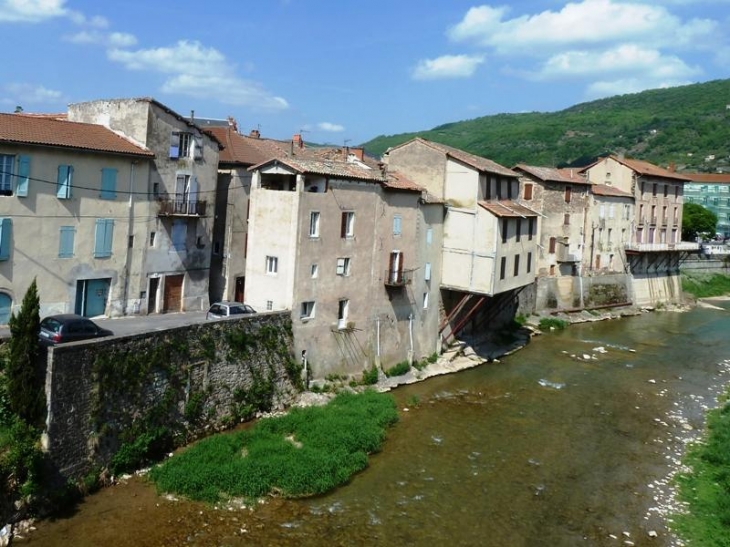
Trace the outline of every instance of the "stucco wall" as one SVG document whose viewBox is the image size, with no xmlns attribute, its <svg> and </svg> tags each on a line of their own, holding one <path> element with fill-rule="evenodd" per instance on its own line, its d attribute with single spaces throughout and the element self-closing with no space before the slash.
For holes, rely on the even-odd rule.
<svg viewBox="0 0 730 547">
<path fill-rule="evenodd" d="M 404 172 L 409 178 L 425 188 L 432 194 L 440 198 L 444 198 L 444 183 L 446 179 L 446 155 L 419 141 L 412 141 L 385 153 L 384 159 L 391 170 Z"/>
<path fill-rule="evenodd" d="M 232 425 L 229 419 L 240 400 L 240 394 L 262 379 L 270 379 L 275 387 L 273 402 L 276 408 L 288 404 L 295 390 L 291 379 L 292 347 L 291 325 L 288 314 L 274 313 L 234 320 L 214 322 L 132 336 L 58 346 L 49 350 L 46 383 L 48 412 L 44 445 L 54 469 L 64 478 L 79 478 L 94 467 L 107 465 L 120 446 L 125 435 L 146 424 L 167 427 L 177 432 L 177 444 L 223 425 Z M 193 419 L 187 405 L 195 397 L 201 406 Z"/>
</svg>

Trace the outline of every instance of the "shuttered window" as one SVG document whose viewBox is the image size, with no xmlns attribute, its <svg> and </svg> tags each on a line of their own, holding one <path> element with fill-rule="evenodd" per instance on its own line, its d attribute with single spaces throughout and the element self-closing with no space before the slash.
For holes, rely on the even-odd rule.
<svg viewBox="0 0 730 547">
<path fill-rule="evenodd" d="M 107 168 L 103 168 L 102 171 L 101 190 L 100 197 L 103 199 L 116 199 L 117 172 L 117 169 Z"/>
<path fill-rule="evenodd" d="M 111 256 L 112 252 L 113 233 L 114 223 L 114 219 L 96 219 L 96 226 L 95 236 L 94 257 L 97 258 L 106 258 Z"/>
<path fill-rule="evenodd" d="M 0 221 L 0 260 L 8 260 L 10 256 L 10 252 L 12 243 L 12 219 L 8 218 L 2 218 Z"/>
<path fill-rule="evenodd" d="M 26 155 L 20 155 L 18 159 L 18 175 L 16 189 L 16 195 L 20 197 L 26 197 L 28 194 L 30 175 L 30 157 Z"/>
<path fill-rule="evenodd" d="M 60 199 L 70 199 L 72 195 L 73 165 L 59 165 L 58 169 L 57 188 L 57 197 Z"/>
<path fill-rule="evenodd" d="M 58 258 L 73 258 L 74 252 L 75 228 L 72 226 L 61 226 L 59 236 L 59 251 Z"/>
</svg>

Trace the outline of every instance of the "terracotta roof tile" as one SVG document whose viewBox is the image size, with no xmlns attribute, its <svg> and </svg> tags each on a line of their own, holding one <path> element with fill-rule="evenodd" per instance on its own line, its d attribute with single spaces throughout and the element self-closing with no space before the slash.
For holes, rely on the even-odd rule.
<svg viewBox="0 0 730 547">
<path fill-rule="evenodd" d="M 691 182 L 699 182 L 719 184 L 730 184 L 730 173 L 691 173 L 685 172 L 681 174 Z"/>
<path fill-rule="evenodd" d="M 591 192 L 595 195 L 613 197 L 624 197 L 633 198 L 633 195 L 629 193 L 619 189 L 613 186 L 604 184 L 592 184 L 590 186 Z"/>
<path fill-rule="evenodd" d="M 314 174 L 323 176 L 336 177 L 346 179 L 354 179 L 382 183 L 386 180 L 382 173 L 379 169 L 371 169 L 363 167 L 358 164 L 339 161 L 327 161 L 308 159 L 304 159 L 296 157 L 281 157 L 274 158 L 253 166 L 248 170 L 254 170 L 259 168 L 272 162 L 279 162 L 302 174 Z"/>
<path fill-rule="evenodd" d="M 0 142 L 51 146 L 127 155 L 149 157 L 154 157 L 153 153 L 145 148 L 136 144 L 105 127 L 100 125 L 66 121 L 55 117 L 19 114 L 0 113 Z"/>
<path fill-rule="evenodd" d="M 509 200 L 491 201 L 480 201 L 478 202 L 480 206 L 498 217 L 534 217 L 538 216 L 538 213 L 527 207 L 514 201 Z"/>
<path fill-rule="evenodd" d="M 522 171 L 535 177 L 545 182 L 554 182 L 586 185 L 590 184 L 585 176 L 576 169 L 560 169 L 549 167 L 532 166 L 523 164 L 519 164 L 512 168 L 515 171 Z"/>
<path fill-rule="evenodd" d="M 667 178 L 685 181 L 689 180 L 686 174 L 679 173 L 657 166 L 646 161 L 633 159 L 621 158 L 617 156 L 611 155 L 610 158 L 619 163 L 631 169 L 640 175 Z M 602 161 L 607 158 L 600 158 L 591 164 L 580 169 L 581 172 L 585 172 Z"/>
<path fill-rule="evenodd" d="M 512 177 L 518 177 L 517 173 L 489 159 L 480 156 L 474 155 L 459 149 L 446 145 L 427 140 L 421 137 L 416 137 L 415 140 L 440 151 L 449 156 L 470 166 L 479 171 L 492 173 Z"/>
<path fill-rule="evenodd" d="M 387 173 L 386 178 L 383 183 L 384 188 L 420 192 L 424 192 L 425 188 L 417 184 L 400 173 L 392 171 Z"/>
<path fill-rule="evenodd" d="M 247 166 L 258 164 L 273 158 L 285 156 L 285 152 L 278 141 L 251 137 L 242 135 L 235 131 L 232 126 L 226 127 L 206 127 L 205 132 L 212 135 L 224 146 L 219 155 L 219 163 L 224 164 L 239 164 Z"/>
</svg>

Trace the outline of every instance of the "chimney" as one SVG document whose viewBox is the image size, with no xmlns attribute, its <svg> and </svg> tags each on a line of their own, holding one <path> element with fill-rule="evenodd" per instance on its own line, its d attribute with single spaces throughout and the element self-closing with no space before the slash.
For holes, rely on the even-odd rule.
<svg viewBox="0 0 730 547">
<path fill-rule="evenodd" d="M 249 136 L 252 138 L 259 139 L 260 137 L 260 131 L 257 129 L 252 129 L 250 132 Z"/>
<path fill-rule="evenodd" d="M 229 125 L 234 131 L 238 132 L 238 129 L 237 122 L 233 116 L 228 116 L 227 119 Z"/>
<path fill-rule="evenodd" d="M 195 113 L 194 110 L 191 110 L 190 113 L 190 120 L 193 124 L 195 120 L 194 117 Z"/>
<path fill-rule="evenodd" d="M 668 169 L 669 171 L 674 173 L 676 170 L 676 166 L 674 162 L 671 162 L 668 167 Z"/>
<path fill-rule="evenodd" d="M 353 148 L 348 148 L 349 153 L 355 155 L 359 161 L 364 161 L 364 148 L 360 147 L 351 147 Z"/>
<path fill-rule="evenodd" d="M 294 134 L 292 139 L 292 143 L 294 147 L 297 147 L 301 149 L 304 148 L 304 143 L 301 134 Z"/>
</svg>

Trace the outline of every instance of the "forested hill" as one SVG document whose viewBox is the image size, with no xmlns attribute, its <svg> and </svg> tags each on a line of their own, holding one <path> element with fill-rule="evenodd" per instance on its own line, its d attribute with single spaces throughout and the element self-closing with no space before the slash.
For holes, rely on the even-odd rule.
<svg viewBox="0 0 730 547">
<path fill-rule="evenodd" d="M 542 113 L 499 114 L 446 124 L 429 130 L 389 136 L 379 136 L 363 145 L 368 153 L 378 157 L 387 149 L 417 136 L 453 146 L 509 166 L 522 162 L 535 165 L 556 166 L 584 166 L 596 157 L 606 153 L 623 153 L 627 156 L 666 166 L 674 163 L 678 169 L 714 172 L 722 167 L 727 172 L 730 168 L 730 79 L 672 88 L 646 91 L 583 103 L 558 112 Z"/>
</svg>

